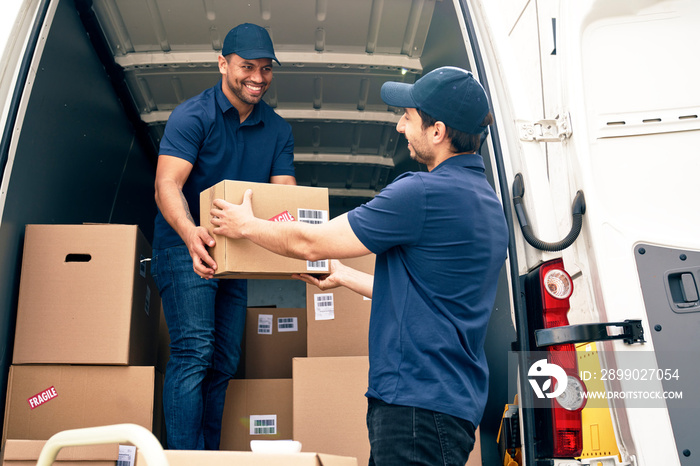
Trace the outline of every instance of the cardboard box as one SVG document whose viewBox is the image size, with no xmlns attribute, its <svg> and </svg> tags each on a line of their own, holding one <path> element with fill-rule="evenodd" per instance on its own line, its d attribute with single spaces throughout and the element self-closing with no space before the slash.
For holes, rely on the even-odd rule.
<svg viewBox="0 0 700 466">
<path fill-rule="evenodd" d="M 295 358 L 293 362 L 293 402 L 294 412 L 293 427 L 294 439 L 301 442 L 303 451 L 322 451 L 332 454 L 355 457 L 360 465 L 368 464 L 370 449 L 366 423 L 367 401 L 365 394 L 367 390 L 369 362 L 366 356 L 348 357 Z"/>
<path fill-rule="evenodd" d="M 245 379 L 292 378 L 292 361 L 294 357 L 307 357 L 307 342 L 306 309 L 300 308 L 248 308 L 246 322 L 245 349 Z"/>
<path fill-rule="evenodd" d="M 46 440 L 56 433 L 64 430 L 124 423 L 138 424 L 152 431 L 159 438 L 161 393 L 157 386 L 156 368 L 145 366 L 79 366 L 57 365 L 21 365 L 10 367 L 3 430 L 3 445 L 6 439 Z"/>
<path fill-rule="evenodd" d="M 21 273 L 13 357 L 13 364 L 92 364 L 139 365 L 154 366 L 156 357 L 157 333 L 160 312 L 160 301 L 157 289 L 150 274 L 150 264 L 140 260 L 151 257 L 151 248 L 137 226 L 131 225 L 27 225 Z"/>
<path fill-rule="evenodd" d="M 164 450 L 170 466 L 198 466 L 202 465 L 211 466 L 332 466 L 359 466 L 356 458 L 317 453 L 268 454 L 234 451 L 212 451 Z M 137 451 L 137 459 L 136 466 L 142 466 L 146 465 L 141 453 Z"/>
<path fill-rule="evenodd" d="M 292 439 L 293 430 L 292 407 L 292 379 L 235 379 L 230 381 L 226 396 L 222 424 L 221 443 L 219 447 L 223 450 L 250 451 L 250 440 L 283 440 Z"/>
<path fill-rule="evenodd" d="M 244 192 L 249 188 L 253 190 L 252 206 L 255 217 L 277 221 L 303 221 L 311 223 L 320 223 L 328 221 L 329 202 L 327 188 L 322 188 L 225 180 L 200 193 L 200 224 L 211 232 L 213 228 L 210 222 L 210 210 L 214 199 L 224 199 L 229 202 L 238 204 L 242 203 Z M 328 261 L 307 262 L 303 260 L 284 257 L 273 253 L 245 239 L 233 239 L 214 235 L 217 243 L 209 252 L 218 265 L 217 278 L 230 278 L 287 279 L 294 273 L 324 273 L 328 271 Z"/>
<path fill-rule="evenodd" d="M 342 287 L 324 291 L 308 283 L 306 287 L 307 311 L 307 357 L 368 356 L 368 337 L 371 306 L 371 300 L 346 288 Z M 342 263 L 368 274 L 374 274 L 375 254 L 371 254 L 361 257 L 341 260 Z"/>
<path fill-rule="evenodd" d="M 60 450 L 54 463 L 58 466 L 116 466 L 119 458 L 119 444 L 114 444 L 65 447 Z M 17 440 L 11 439 L 6 442 L 3 452 L 3 466 L 35 466 L 45 442 L 44 440 Z"/>
</svg>

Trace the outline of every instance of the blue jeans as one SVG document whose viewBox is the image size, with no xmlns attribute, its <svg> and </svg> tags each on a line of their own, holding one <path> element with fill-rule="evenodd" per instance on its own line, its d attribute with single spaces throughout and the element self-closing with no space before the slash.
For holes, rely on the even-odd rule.
<svg viewBox="0 0 700 466">
<path fill-rule="evenodd" d="M 241 342 L 245 326 L 247 295 L 247 282 L 243 280 L 204 280 L 193 271 L 192 260 L 185 245 L 153 251 L 152 266 L 153 275 L 159 290 L 170 337 L 170 358 L 167 364 L 164 385 L 163 400 L 168 449 L 202 449 L 215 450 L 219 448 L 222 416 L 226 390 L 237 369 L 241 353 Z"/>
<path fill-rule="evenodd" d="M 368 466 L 406 466 L 411 465 L 434 466 L 464 466 L 475 444 L 475 427 L 471 422 L 445 414 L 424 409 L 388 404 L 378 399 L 368 398 L 367 422 L 371 452 Z"/>
</svg>

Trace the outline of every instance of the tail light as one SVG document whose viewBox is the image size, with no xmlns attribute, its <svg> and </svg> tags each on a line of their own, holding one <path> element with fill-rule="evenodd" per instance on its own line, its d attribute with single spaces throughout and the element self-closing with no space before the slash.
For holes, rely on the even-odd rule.
<svg viewBox="0 0 700 466">
<path fill-rule="evenodd" d="M 581 411 L 585 404 L 585 386 L 578 376 L 578 366 L 575 347 L 572 343 L 546 347 L 547 362 L 559 366 L 566 374 L 566 388 L 558 397 L 549 399 L 549 408 L 536 410 L 536 457 L 570 458 L 580 456 L 582 451 L 582 432 Z M 525 285 L 528 315 L 533 326 L 532 330 L 565 326 L 569 325 L 567 314 L 570 308 L 569 299 L 573 291 L 573 281 L 564 268 L 560 258 L 543 264 L 525 277 Z M 531 350 L 535 351 L 534 332 L 531 336 Z M 555 384 L 556 380 L 552 379 L 549 384 Z"/>
</svg>

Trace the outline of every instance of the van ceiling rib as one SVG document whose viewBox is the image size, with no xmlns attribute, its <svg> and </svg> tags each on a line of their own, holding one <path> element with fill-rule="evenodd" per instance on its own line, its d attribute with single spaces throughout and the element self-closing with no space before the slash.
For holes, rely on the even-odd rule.
<svg viewBox="0 0 700 466">
<path fill-rule="evenodd" d="M 298 184 L 329 187 L 332 197 L 371 197 L 391 180 L 391 174 L 398 161 L 407 160 L 407 150 L 395 128 L 399 115 L 380 100 L 379 90 L 385 81 L 414 82 L 422 72 L 421 58 L 437 0 L 410 0 L 385 0 L 358 0 L 338 2 L 323 0 L 250 0 L 245 2 L 213 0 L 93 0 L 93 8 L 116 63 L 123 69 L 125 82 L 155 145 L 159 144 L 167 118 L 177 105 L 216 83 L 220 78 L 217 62 L 225 34 L 236 24 L 250 22 L 266 27 L 275 44 L 276 54 L 283 66 L 275 66 L 273 83 L 264 100 L 292 125 L 295 141 L 295 163 Z"/>
</svg>

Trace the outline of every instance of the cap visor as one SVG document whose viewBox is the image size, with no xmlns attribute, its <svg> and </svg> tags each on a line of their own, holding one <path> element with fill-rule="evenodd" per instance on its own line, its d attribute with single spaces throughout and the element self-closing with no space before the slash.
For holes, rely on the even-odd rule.
<svg viewBox="0 0 700 466">
<path fill-rule="evenodd" d="M 416 108 L 416 104 L 411 95 L 412 84 L 396 82 L 387 82 L 382 85 L 380 93 L 382 99 L 387 105 L 396 107 L 407 108 Z"/>
<path fill-rule="evenodd" d="M 281 65 L 279 61 L 275 55 L 265 50 L 248 50 L 244 51 L 234 52 L 241 57 L 247 60 L 251 60 L 263 58 L 269 58 Z"/>
</svg>

